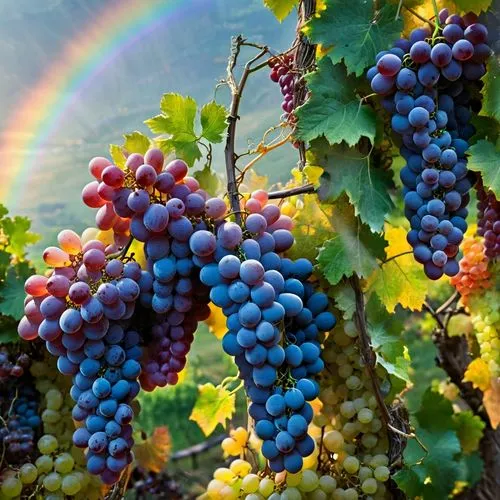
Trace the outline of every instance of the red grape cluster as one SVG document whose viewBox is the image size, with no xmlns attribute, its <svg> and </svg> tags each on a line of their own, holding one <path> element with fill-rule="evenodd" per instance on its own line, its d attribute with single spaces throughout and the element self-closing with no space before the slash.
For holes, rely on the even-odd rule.
<svg viewBox="0 0 500 500">
<path fill-rule="evenodd" d="M 485 189 L 481 178 L 476 185 L 478 202 L 477 204 L 478 212 L 478 228 L 477 233 L 484 238 L 484 250 L 485 254 L 491 261 L 500 255 L 500 201 L 496 199 L 495 194 L 491 191 Z"/>
<path fill-rule="evenodd" d="M 284 112 L 283 120 L 289 120 L 293 117 L 292 113 L 294 109 L 294 92 L 296 80 L 296 75 L 293 70 L 293 66 L 294 58 L 293 54 L 288 54 L 281 57 L 269 59 L 269 66 L 272 68 L 270 74 L 270 79 L 274 82 L 279 84 L 281 92 L 284 98 L 281 107 Z"/>
<path fill-rule="evenodd" d="M 31 365 L 31 360 L 28 354 L 24 353 L 21 353 L 16 356 L 14 361 L 9 360 L 11 357 L 6 347 L 2 347 L 0 351 L 0 384 L 4 383 L 11 377 L 18 378 L 22 376 L 27 368 Z"/>
</svg>

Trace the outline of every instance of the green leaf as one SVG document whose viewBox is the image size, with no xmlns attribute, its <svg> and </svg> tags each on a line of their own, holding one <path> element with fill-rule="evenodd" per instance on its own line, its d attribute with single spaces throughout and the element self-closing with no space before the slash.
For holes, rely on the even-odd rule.
<svg viewBox="0 0 500 500">
<path fill-rule="evenodd" d="M 4 216 L 8 214 L 8 210 L 4 205 L 0 203 L 0 219 L 4 217 Z"/>
<path fill-rule="evenodd" d="M 220 143 L 223 138 L 223 134 L 227 127 L 227 110 L 223 105 L 217 104 L 214 100 L 202 106 L 200 114 L 200 118 L 202 129 L 202 136 L 212 143 Z"/>
<path fill-rule="evenodd" d="M 0 279 L 2 279 L 11 261 L 11 254 L 8 252 L 4 250 L 0 250 Z"/>
<path fill-rule="evenodd" d="M 114 164 L 122 169 L 125 167 L 126 159 L 125 155 L 124 154 L 122 146 L 121 146 L 114 144 L 110 144 L 109 148 L 109 152 Z"/>
<path fill-rule="evenodd" d="M 163 139 L 157 141 L 161 150 L 166 154 L 170 152 L 174 151 L 177 157 L 183 160 L 187 163 L 189 167 L 193 166 L 196 160 L 200 159 L 202 156 L 200 149 L 197 142 L 188 142 L 176 141 L 173 139 Z"/>
<path fill-rule="evenodd" d="M 333 208 L 331 219 L 335 232 L 331 238 L 325 242 L 319 252 L 318 259 L 319 266 L 325 277 L 332 285 L 337 284 L 344 276 L 349 277 L 356 273 L 359 277 L 367 277 L 377 265 L 376 258 L 383 254 L 384 240 L 377 235 L 372 233 L 367 226 L 364 226 L 354 214 L 353 207 L 344 201 L 340 201 Z"/>
<path fill-rule="evenodd" d="M 198 181 L 205 191 L 210 194 L 215 195 L 218 191 L 219 187 L 221 184 L 220 178 L 218 176 L 208 165 L 204 165 L 206 166 L 201 170 L 197 171 L 193 174 L 194 178 Z"/>
<path fill-rule="evenodd" d="M 455 5 L 463 12 L 468 12 L 472 11 L 478 14 L 482 11 L 486 12 L 490 6 L 493 0 L 454 0 Z"/>
<path fill-rule="evenodd" d="M 453 419 L 458 437 L 459 437 L 463 453 L 468 454 L 478 450 L 480 440 L 483 436 L 483 432 L 486 424 L 482 419 L 471 411 L 467 410 L 454 414 Z"/>
<path fill-rule="evenodd" d="M 0 327 L 0 344 L 6 344 L 18 342 L 20 338 L 17 332 L 17 322 L 7 325 L 6 326 L 5 321 L 2 320 Z"/>
<path fill-rule="evenodd" d="M 415 415 L 419 423 L 419 427 L 434 431 L 446 430 L 453 426 L 452 416 L 453 414 L 453 409 L 450 401 L 448 400 L 442 395 L 428 388 L 423 396 L 420 409 Z"/>
<path fill-rule="evenodd" d="M 466 473 L 464 478 L 470 486 L 475 485 L 481 478 L 483 473 L 484 467 L 484 462 L 478 452 L 463 456 L 461 462 L 465 468 Z"/>
<path fill-rule="evenodd" d="M 24 313 L 24 299 L 26 295 L 24 288 L 24 282 L 34 271 L 30 268 L 28 264 L 24 262 L 9 268 L 6 274 L 5 280 L 1 283 L 0 294 L 1 299 L 0 306 L 0 313 L 4 315 L 9 316 L 17 320 L 21 319 Z"/>
<path fill-rule="evenodd" d="M 355 300 L 355 296 L 353 288 L 347 284 L 342 284 L 330 289 L 328 292 L 329 296 L 333 298 L 337 307 L 343 312 L 343 318 L 347 320 L 348 319 L 352 318 L 356 308 Z"/>
<path fill-rule="evenodd" d="M 196 101 L 189 96 L 185 97 L 174 93 L 168 93 L 163 95 L 160 105 L 161 110 L 165 118 L 164 127 L 164 133 L 172 134 L 174 141 L 185 142 L 194 142 L 197 138 L 194 129 L 194 124 L 197 108 Z"/>
<path fill-rule="evenodd" d="M 481 91 L 483 97 L 482 101 L 482 105 L 480 113 L 482 115 L 490 117 L 500 121 L 500 60 L 496 55 L 492 55 L 487 62 L 487 71 L 482 80 L 484 85 Z"/>
<path fill-rule="evenodd" d="M 8 239 L 8 243 L 6 250 L 17 257 L 22 258 L 25 253 L 25 246 L 33 244 L 40 240 L 40 235 L 29 231 L 31 227 L 31 222 L 29 218 L 21 216 L 16 216 L 13 218 L 5 218 L 0 221 L 0 226 Z"/>
<path fill-rule="evenodd" d="M 377 353 L 376 355 L 377 363 L 381 365 L 387 372 L 387 373 L 396 377 L 410 384 L 411 380 L 408 372 L 410 367 L 410 361 L 401 356 L 396 357 L 395 361 L 393 362 L 386 360 L 384 357 Z"/>
<path fill-rule="evenodd" d="M 163 115 L 157 115 L 143 122 L 146 124 L 153 133 L 158 134 L 163 134 L 167 133 L 166 127 L 168 127 L 169 120 Z"/>
<path fill-rule="evenodd" d="M 500 162 L 500 145 L 497 141 L 497 145 L 485 140 L 479 141 L 468 150 L 471 155 L 469 159 L 468 167 L 472 170 L 480 172 L 484 183 L 485 187 L 493 191 L 498 200 L 500 197 L 500 170 L 499 166 Z"/>
<path fill-rule="evenodd" d="M 321 184 L 318 193 L 321 200 L 331 202 L 335 201 L 345 192 L 356 209 L 356 215 L 374 231 L 381 231 L 383 227 L 385 216 L 392 211 L 394 206 L 387 192 L 393 187 L 390 176 L 385 170 L 371 167 L 369 157 L 364 157 L 354 148 L 349 148 L 345 143 L 329 147 L 324 140 L 314 142 L 308 154 L 308 163 L 324 167 L 324 172 L 320 179 Z"/>
<path fill-rule="evenodd" d="M 488 140 L 495 144 L 500 137 L 500 122 L 493 118 L 486 116 L 473 115 L 472 119 L 472 123 L 476 129 L 474 136 L 469 140 L 475 143 L 482 139 Z"/>
<path fill-rule="evenodd" d="M 347 75 L 343 64 L 332 65 L 331 59 L 324 58 L 319 62 L 317 71 L 309 74 L 306 78 L 311 95 L 307 101 L 294 112 L 298 118 L 295 136 L 302 141 L 310 141 L 320 136 L 324 135 L 331 145 L 344 141 L 351 146 L 355 145 L 363 135 L 373 141 L 375 137 L 376 125 L 376 117 L 372 108 L 363 104 L 355 92 L 356 84 L 356 79 Z"/>
<path fill-rule="evenodd" d="M 362 74 L 366 68 L 375 64 L 375 58 L 377 53 L 388 48 L 394 40 L 399 39 L 403 26 L 402 18 L 396 18 L 397 5 L 385 5 L 379 11 L 375 12 L 373 2 L 362 0 L 326 0 L 326 11 L 321 12 L 320 17 L 313 17 L 306 27 L 306 32 L 314 43 L 320 43 L 333 49 L 327 54 L 335 64 L 343 59 L 349 73 Z"/>
<path fill-rule="evenodd" d="M 298 0 L 264 0 L 264 4 L 267 8 L 271 10 L 279 22 L 282 22 L 292 11 L 295 6 L 298 5 Z"/>
<path fill-rule="evenodd" d="M 400 489 L 410 498 L 415 498 L 421 493 L 423 485 L 423 480 L 416 471 L 423 469 L 418 466 L 413 468 L 405 468 L 397 472 L 393 476 L 393 478 Z"/>
<path fill-rule="evenodd" d="M 189 418 L 197 423 L 206 436 L 210 435 L 219 424 L 225 425 L 226 419 L 230 419 L 235 411 L 235 394 L 231 394 L 225 387 L 221 386 L 215 387 L 212 383 L 207 383 L 199 386 L 199 390 L 198 397 Z"/>
<path fill-rule="evenodd" d="M 144 155 L 150 146 L 150 139 L 139 131 L 135 131 L 129 134 L 124 134 L 124 140 L 125 138 L 124 147 L 129 153 L 138 153 Z"/>
</svg>

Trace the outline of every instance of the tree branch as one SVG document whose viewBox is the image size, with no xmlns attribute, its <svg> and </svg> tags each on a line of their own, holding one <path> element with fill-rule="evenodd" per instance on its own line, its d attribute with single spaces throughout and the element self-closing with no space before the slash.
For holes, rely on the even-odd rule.
<svg viewBox="0 0 500 500">
<path fill-rule="evenodd" d="M 281 199 L 294 196 L 301 194 L 310 194 L 316 192 L 313 184 L 310 183 L 305 185 L 288 189 L 276 191 L 269 192 L 268 195 L 269 199 Z"/>
</svg>

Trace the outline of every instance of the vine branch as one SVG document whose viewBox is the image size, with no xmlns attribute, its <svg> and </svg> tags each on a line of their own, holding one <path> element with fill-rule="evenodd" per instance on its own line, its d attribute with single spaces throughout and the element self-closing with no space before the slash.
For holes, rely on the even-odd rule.
<svg viewBox="0 0 500 500">
<path fill-rule="evenodd" d="M 303 194 L 310 194 L 315 192 L 314 184 L 310 183 L 305 185 L 288 189 L 276 191 L 269 192 L 268 195 L 269 199 L 281 199 L 298 195 Z"/>
</svg>

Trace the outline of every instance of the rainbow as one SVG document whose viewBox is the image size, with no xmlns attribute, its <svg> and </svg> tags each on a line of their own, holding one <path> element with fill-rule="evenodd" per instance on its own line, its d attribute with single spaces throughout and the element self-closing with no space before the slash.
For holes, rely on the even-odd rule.
<svg viewBox="0 0 500 500">
<path fill-rule="evenodd" d="M 21 99 L 19 105 L 13 107 L 14 111 L 8 118 L 0 139 L 0 152 L 4 161 L 0 191 L 0 200 L 12 209 L 16 199 L 22 198 L 22 192 L 30 173 L 36 166 L 37 153 L 57 129 L 60 122 L 74 102 L 80 97 L 80 93 L 126 49 L 170 19 L 174 12 L 189 3 L 185 0 L 117 0 L 110 2 L 105 2 L 105 6 L 92 17 L 75 38 L 71 39 L 38 81 Z"/>
</svg>

